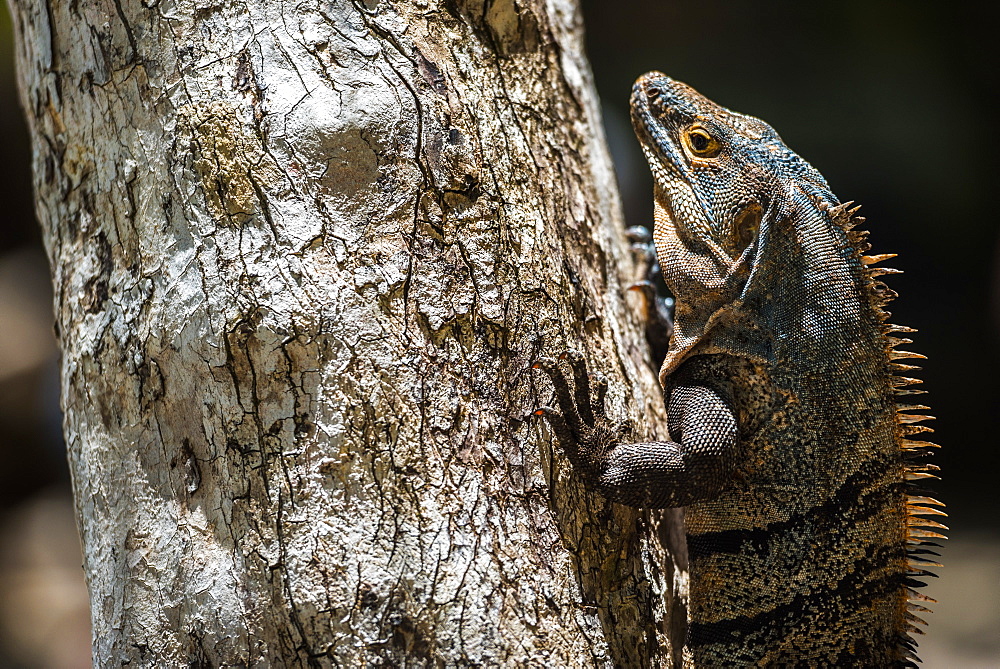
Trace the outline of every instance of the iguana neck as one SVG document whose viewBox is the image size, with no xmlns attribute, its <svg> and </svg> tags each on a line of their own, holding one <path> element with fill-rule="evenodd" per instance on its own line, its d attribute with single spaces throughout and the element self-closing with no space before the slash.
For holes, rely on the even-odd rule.
<svg viewBox="0 0 1000 669">
<path fill-rule="evenodd" d="M 687 356 L 725 352 L 789 371 L 789 376 L 799 376 L 807 369 L 832 373 L 845 366 L 863 364 L 884 369 L 886 343 L 876 306 L 871 299 L 871 282 L 860 261 L 861 251 L 851 243 L 842 223 L 849 217 L 843 205 L 824 205 L 803 193 L 796 193 L 790 213 L 763 222 L 755 255 L 741 277 L 733 270 L 735 282 L 719 282 L 715 304 L 701 303 L 693 307 L 680 301 L 674 319 L 675 334 L 663 371 L 668 376 Z M 662 243 L 659 251 L 665 272 L 679 274 L 676 245 L 664 238 L 669 227 L 657 225 L 656 235 Z M 664 212 L 669 205 L 658 202 L 657 212 Z"/>
</svg>

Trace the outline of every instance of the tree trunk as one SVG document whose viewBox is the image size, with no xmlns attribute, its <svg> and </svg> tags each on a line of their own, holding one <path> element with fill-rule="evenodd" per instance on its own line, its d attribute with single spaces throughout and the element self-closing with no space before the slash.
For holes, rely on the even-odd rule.
<svg viewBox="0 0 1000 669">
<path fill-rule="evenodd" d="M 666 435 L 662 401 L 633 306 L 626 304 L 624 288 L 633 278 L 576 6 L 567 0 L 452 0 L 277 3 L 263 0 L 17 0 L 14 5 L 22 96 L 34 139 L 34 182 L 55 288 L 56 329 L 62 348 L 62 402 L 92 609 L 95 665 L 412 666 L 665 666 L 680 660 L 685 570 L 678 514 L 641 512 L 609 503 L 582 487 L 533 408 L 551 399 L 551 386 L 529 367 L 537 357 L 576 348 L 610 380 L 609 413 L 634 420 L 639 439 Z"/>
</svg>

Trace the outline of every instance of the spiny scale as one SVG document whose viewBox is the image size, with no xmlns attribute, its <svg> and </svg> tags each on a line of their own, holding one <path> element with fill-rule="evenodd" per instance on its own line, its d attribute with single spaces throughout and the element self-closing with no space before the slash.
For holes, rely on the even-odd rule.
<svg viewBox="0 0 1000 669">
<path fill-rule="evenodd" d="M 931 471 L 938 471 L 938 467 L 925 462 L 911 462 L 904 465 L 904 475 L 909 489 L 906 504 L 906 535 L 908 566 L 907 578 L 914 576 L 936 576 L 923 567 L 942 567 L 940 563 L 920 556 L 928 554 L 938 555 L 924 547 L 938 545 L 926 540 L 946 539 L 945 535 L 932 530 L 948 530 L 946 526 L 924 516 L 948 516 L 945 512 L 931 507 L 945 507 L 940 501 L 917 493 L 916 485 L 919 481 L 939 478 Z M 865 220 L 855 216 L 855 207 L 845 216 L 833 216 L 835 220 L 847 231 L 849 240 L 854 243 L 867 277 L 874 309 L 884 323 L 890 314 L 882 308 L 894 297 L 894 292 L 887 299 L 883 292 L 875 289 L 876 277 L 901 272 L 893 269 L 873 267 L 878 263 L 893 258 L 897 254 L 861 255 L 871 248 L 864 240 L 868 232 L 859 234 L 852 229 Z M 897 404 L 897 440 L 904 455 L 914 452 L 924 455 L 932 448 L 939 448 L 938 444 L 907 438 L 917 432 L 932 432 L 930 427 L 913 425 L 934 418 L 929 415 L 907 413 L 913 411 L 928 411 L 929 407 L 922 405 Z M 911 344 L 911 339 L 887 336 L 891 333 L 914 333 L 916 329 L 892 324 L 883 326 L 886 335 L 888 366 L 890 372 L 915 370 L 920 367 L 894 362 L 905 359 L 926 359 L 925 355 L 898 350 L 894 347 Z M 911 611 L 932 612 L 913 601 L 932 602 L 936 601 L 907 587 L 907 633 L 924 634 L 922 630 L 911 623 L 926 625 L 926 621 L 912 614 Z M 890 380 L 896 394 L 912 394 L 924 392 L 917 390 L 900 390 L 905 386 L 921 383 L 919 379 L 900 376 L 893 373 Z M 915 661 L 920 660 L 912 651 L 916 642 L 905 636 L 901 641 L 903 653 Z M 917 588 L 923 586 L 923 582 L 913 581 Z M 846 204 L 841 206 L 839 214 L 846 208 Z"/>
</svg>

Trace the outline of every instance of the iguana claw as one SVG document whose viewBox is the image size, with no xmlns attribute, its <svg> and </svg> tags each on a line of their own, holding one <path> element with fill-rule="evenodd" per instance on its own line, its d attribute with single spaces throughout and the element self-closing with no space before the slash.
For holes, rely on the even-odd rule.
<svg viewBox="0 0 1000 669">
<path fill-rule="evenodd" d="M 531 368 L 542 370 L 552 382 L 559 410 L 543 405 L 533 413 L 545 418 L 575 466 L 587 473 L 592 472 L 599 468 L 599 460 L 627 433 L 631 431 L 631 424 L 627 421 L 615 423 L 608 419 L 605 412 L 605 401 L 608 385 L 607 379 L 602 375 L 589 376 L 584 357 L 579 352 L 569 351 L 560 355 L 558 361 L 543 356 Z"/>
</svg>

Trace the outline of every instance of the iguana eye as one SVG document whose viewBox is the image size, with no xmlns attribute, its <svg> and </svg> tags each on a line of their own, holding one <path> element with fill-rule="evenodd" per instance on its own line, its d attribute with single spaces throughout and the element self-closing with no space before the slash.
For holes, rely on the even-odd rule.
<svg viewBox="0 0 1000 669">
<path fill-rule="evenodd" d="M 722 148 L 721 143 L 712 136 L 704 127 L 696 125 L 688 129 L 684 135 L 685 142 L 690 152 L 695 156 L 701 158 L 712 158 L 719 154 Z"/>
</svg>

